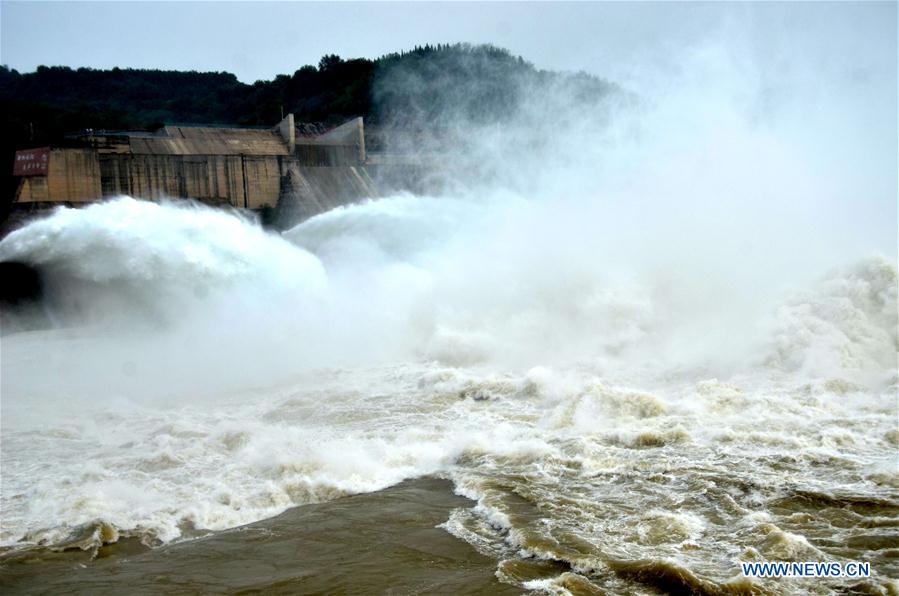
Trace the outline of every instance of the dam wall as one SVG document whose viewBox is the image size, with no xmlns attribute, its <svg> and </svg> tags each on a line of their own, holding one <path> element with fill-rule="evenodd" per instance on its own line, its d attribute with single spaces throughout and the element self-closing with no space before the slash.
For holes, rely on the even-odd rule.
<svg viewBox="0 0 899 596">
<path fill-rule="evenodd" d="M 22 177 L 16 196 L 16 202 L 58 202 L 74 203 L 91 201 L 102 196 L 100 166 L 96 153 L 88 149 L 50 149 L 48 162 L 45 174 Z"/>
<path fill-rule="evenodd" d="M 281 197 L 276 208 L 276 220 L 287 222 L 299 222 L 339 206 L 378 196 L 378 189 L 365 166 L 306 167 L 290 163 L 283 183 Z"/>
<path fill-rule="evenodd" d="M 146 199 L 189 198 L 209 204 L 256 210 L 272 208 L 288 225 L 343 204 L 377 196 L 377 188 L 365 166 L 366 159 L 362 118 L 358 118 L 319 134 L 308 134 L 309 130 L 321 131 L 322 127 L 296 126 L 291 114 L 271 129 L 223 128 L 184 126 L 166 126 L 155 132 L 96 133 L 89 131 L 69 140 L 76 147 L 54 147 L 21 151 L 22 158 L 39 151 L 45 158 L 40 168 L 23 172 L 15 199 L 18 204 L 80 204 L 123 194 Z"/>
<path fill-rule="evenodd" d="M 96 155 L 89 151 L 69 149 L 52 149 L 50 156 L 50 171 L 48 176 L 36 176 L 25 178 L 20 185 L 16 200 L 20 203 L 84 203 L 122 194 L 149 199 L 172 197 L 191 198 L 209 204 L 229 204 L 235 207 L 256 209 L 266 205 L 275 206 L 280 194 L 281 157 L 201 155 L 182 156 L 174 155 Z"/>
</svg>

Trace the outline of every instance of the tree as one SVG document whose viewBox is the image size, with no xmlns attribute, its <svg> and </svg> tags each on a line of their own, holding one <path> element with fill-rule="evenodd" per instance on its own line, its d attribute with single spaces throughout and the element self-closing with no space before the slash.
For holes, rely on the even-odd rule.
<svg viewBox="0 0 899 596">
<path fill-rule="evenodd" d="M 333 69 L 344 61 L 336 54 L 329 54 L 322 57 L 319 62 L 319 71 L 326 72 Z"/>
</svg>

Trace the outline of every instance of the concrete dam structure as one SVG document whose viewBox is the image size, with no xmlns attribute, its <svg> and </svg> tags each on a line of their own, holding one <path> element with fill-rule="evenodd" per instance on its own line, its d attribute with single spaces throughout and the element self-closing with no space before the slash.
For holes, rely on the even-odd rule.
<svg viewBox="0 0 899 596">
<path fill-rule="evenodd" d="M 320 125 L 296 124 L 290 113 L 277 125 L 270 129 L 167 125 L 154 132 L 85 132 L 69 137 L 64 145 L 17 151 L 13 174 L 21 177 L 14 201 L 22 205 L 80 204 L 123 194 L 146 199 L 189 198 L 209 204 L 255 210 L 273 208 L 282 220 L 299 221 L 337 206 L 378 195 L 366 166 L 364 126 L 361 116 L 329 130 Z"/>
</svg>

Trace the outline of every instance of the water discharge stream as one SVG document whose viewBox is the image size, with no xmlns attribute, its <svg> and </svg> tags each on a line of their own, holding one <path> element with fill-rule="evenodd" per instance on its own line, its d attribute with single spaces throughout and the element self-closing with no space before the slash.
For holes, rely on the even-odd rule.
<svg viewBox="0 0 899 596">
<path fill-rule="evenodd" d="M 535 278 L 536 260 L 489 258 L 466 279 L 445 256 L 475 249 L 454 243 L 467 221 L 483 222 L 485 206 L 455 200 L 400 197 L 339 210 L 298 227 L 284 241 L 228 214 L 197 207 L 153 204 L 126 198 L 52 216 L 10 236 L 2 246 L 9 256 L 38 265 L 57 295 L 56 320 L 89 319 L 92 325 L 12 334 L 3 338 L 3 540 L 8 547 L 94 545 L 132 535 L 154 545 L 271 517 L 292 506 L 382 489 L 408 478 L 443 475 L 478 506 L 453 510 L 444 528 L 497 561 L 500 579 L 524 587 L 587 582 L 621 591 L 629 581 L 676 582 L 714 592 L 733 581 L 739 559 L 869 560 L 882 576 L 895 577 L 896 499 L 896 268 L 881 257 L 857 262 L 783 301 L 764 340 L 702 337 L 703 324 L 716 316 L 631 280 L 609 286 L 571 262 L 559 262 L 550 279 Z M 713 359 L 680 349 L 691 326 L 690 342 L 716 346 Z M 435 213 L 440 230 L 427 230 L 424 212 Z M 418 229 L 422 243 L 409 246 Z"/>
<path fill-rule="evenodd" d="M 121 197 L 80 209 L 61 209 L 0 241 L 0 260 L 26 263 L 41 272 L 45 298 L 39 307 L 6 320 L 2 345 L 2 542 L 7 554 L 25 549 L 87 548 L 134 537 L 154 547 L 270 518 L 292 507 L 377 491 L 417 477 L 439 476 L 477 504 L 454 507 L 441 527 L 495 562 L 497 579 L 518 588 L 548 592 L 812 592 L 896 593 L 899 574 L 899 475 L 897 471 L 897 294 L 894 145 L 887 151 L 856 100 L 874 89 L 866 78 L 799 113 L 789 93 L 733 62 L 715 45 L 684 57 L 687 78 L 633 98 L 540 125 L 528 118 L 507 136 L 480 129 L 469 157 L 499 156 L 489 178 L 442 196 L 399 195 L 332 210 L 278 236 L 235 214 L 184 203 L 155 203 Z M 739 576 L 740 560 L 870 561 L 874 576 L 860 580 L 750 580 Z M 511 155 L 501 144 L 536 138 L 540 147 Z M 825 120 L 843 143 L 820 143 Z"/>
</svg>

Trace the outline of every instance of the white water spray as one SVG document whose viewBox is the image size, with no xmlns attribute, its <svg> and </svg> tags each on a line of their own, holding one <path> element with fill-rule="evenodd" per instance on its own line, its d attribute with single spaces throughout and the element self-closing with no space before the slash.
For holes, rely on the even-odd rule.
<svg viewBox="0 0 899 596">
<path fill-rule="evenodd" d="M 3 336 L 3 437 L 4 463 L 2 540 L 58 543 L 74 525 L 102 522 L 162 542 L 185 535 L 186 528 L 221 529 L 272 515 L 290 506 L 383 487 L 419 474 L 444 474 L 481 503 L 475 511 L 455 512 L 447 528 L 502 558 L 523 551 L 567 561 L 570 551 L 543 553 L 544 531 L 598 541 L 617 556 L 666 557 L 676 552 L 707 577 L 726 577 L 718 554 L 698 548 L 704 559 L 656 539 L 670 529 L 682 544 L 703 536 L 721 549 L 775 549 L 769 536 L 790 536 L 753 508 L 781 487 L 774 465 L 790 468 L 788 482 L 819 491 L 821 465 L 843 486 L 878 499 L 897 479 L 883 459 L 895 394 L 897 341 L 896 275 L 895 250 L 895 169 L 885 170 L 881 134 L 868 128 L 864 97 L 877 86 L 865 79 L 827 97 L 807 95 L 813 109 L 797 114 L 795 100 L 770 103 L 768 74 L 746 71 L 743 54 L 714 43 L 685 52 L 679 73 L 648 73 L 637 102 L 611 102 L 598 113 L 566 113 L 541 125 L 525 112 L 521 128 L 477 130 L 470 137 L 479 159 L 495 156 L 489 185 L 474 179 L 450 196 L 395 196 L 326 212 L 277 237 L 234 215 L 197 206 L 120 198 L 79 210 L 62 209 L 2 240 L 0 258 L 36 265 L 48 279 L 58 330 Z M 707 507 L 676 499 L 658 501 L 649 483 L 676 465 L 685 479 L 701 468 L 720 474 L 693 492 L 721 499 Z M 518 520 L 491 478 L 508 482 L 550 512 L 543 530 Z M 640 517 L 617 508 L 600 479 L 612 474 L 646 505 Z M 558 487 L 597 507 L 589 521 L 557 506 Z M 821 144 L 821 131 L 835 115 L 848 144 Z M 538 153 L 508 151 L 518 139 L 543 138 Z M 726 532 L 704 517 L 731 502 Z M 729 473 L 746 480 L 719 490 Z M 600 565 L 586 555 L 574 568 Z M 34 465 L 49 472 L 35 480 Z"/>
</svg>

